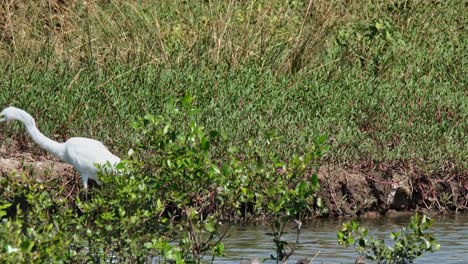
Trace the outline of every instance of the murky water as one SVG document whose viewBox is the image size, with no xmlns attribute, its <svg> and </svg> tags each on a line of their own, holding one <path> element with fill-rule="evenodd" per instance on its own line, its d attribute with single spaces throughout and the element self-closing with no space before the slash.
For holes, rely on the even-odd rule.
<svg viewBox="0 0 468 264">
<path fill-rule="evenodd" d="M 296 263 L 297 259 L 313 257 L 319 251 L 313 263 L 354 263 L 357 253 L 351 248 L 344 248 L 338 245 L 336 233 L 340 228 L 343 221 L 348 221 L 349 219 L 320 219 L 303 224 L 300 236 L 300 243 L 289 263 Z M 468 263 L 468 214 L 452 216 L 436 217 L 435 222 L 430 231 L 436 238 L 442 249 L 433 253 L 426 252 L 414 263 Z M 218 257 L 214 262 L 219 263 L 234 263 L 239 264 L 243 260 L 247 260 L 254 256 L 260 259 L 267 258 L 274 253 L 273 237 L 267 234 L 272 231 L 268 225 L 260 226 L 243 225 L 234 227 L 230 231 L 230 236 L 224 240 L 226 257 Z M 409 217 L 389 218 L 382 217 L 377 219 L 366 219 L 360 220 L 360 224 L 367 227 L 372 235 L 387 242 L 391 240 L 388 234 L 392 231 L 396 231 L 409 224 Z M 296 242 L 296 232 L 291 225 L 286 236 L 287 240 L 291 242 Z M 264 263 L 276 263 L 270 260 Z"/>
</svg>

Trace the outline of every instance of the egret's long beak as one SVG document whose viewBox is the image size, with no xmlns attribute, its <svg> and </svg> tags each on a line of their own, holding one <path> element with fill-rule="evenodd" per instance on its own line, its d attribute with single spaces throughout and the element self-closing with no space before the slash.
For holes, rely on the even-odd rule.
<svg viewBox="0 0 468 264">
<path fill-rule="evenodd" d="M 0 122 L 2 122 L 6 121 L 6 120 L 3 113 L 0 113 Z"/>
</svg>

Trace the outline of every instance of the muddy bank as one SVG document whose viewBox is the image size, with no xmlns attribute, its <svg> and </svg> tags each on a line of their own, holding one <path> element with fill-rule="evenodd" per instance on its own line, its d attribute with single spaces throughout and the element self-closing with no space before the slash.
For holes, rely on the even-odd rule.
<svg viewBox="0 0 468 264">
<path fill-rule="evenodd" d="M 411 166 L 382 166 L 359 166 L 349 166 L 345 168 L 330 166 L 323 166 L 318 172 L 321 189 L 319 194 L 328 210 L 328 216 L 354 216 L 373 217 L 398 215 L 402 213 L 420 210 L 429 213 L 466 211 L 468 204 L 468 177 L 467 172 L 455 173 L 444 178 L 433 175 L 427 175 Z M 70 165 L 63 163 L 48 155 L 44 156 L 28 153 L 14 154 L 7 157 L 5 152 L 0 149 L 0 176 L 16 175 L 20 181 L 22 171 L 28 177 L 33 177 L 47 186 L 47 182 L 58 182 L 66 191 L 67 199 L 80 195 L 81 183 L 80 177 Z"/>
<path fill-rule="evenodd" d="M 16 144 L 8 145 L 5 144 L 0 147 L 0 177 L 15 177 L 14 182 L 20 182 L 24 180 L 23 175 L 29 179 L 33 179 L 37 182 L 43 184 L 45 188 L 58 189 L 63 188 L 65 198 L 77 197 L 80 193 L 81 183 L 80 177 L 75 171 L 71 165 L 62 162 L 53 156 L 48 154 L 40 150 L 29 152 L 30 151 L 23 152 L 19 151 L 23 148 L 30 150 L 30 146 L 21 146 Z M 75 201 L 69 201 L 72 203 Z"/>
<path fill-rule="evenodd" d="M 406 212 L 411 212 L 416 210 L 428 213 L 453 212 L 467 211 L 468 202 L 468 172 L 445 174 L 443 178 L 437 175 L 428 175 L 411 164 L 405 166 L 400 164 L 386 165 L 381 165 L 375 166 L 349 166 L 345 168 L 338 168 L 331 166 L 323 166 L 318 172 L 321 189 L 320 195 L 329 211 L 329 216 L 361 216 L 365 217 L 392 216 L 399 215 Z"/>
</svg>

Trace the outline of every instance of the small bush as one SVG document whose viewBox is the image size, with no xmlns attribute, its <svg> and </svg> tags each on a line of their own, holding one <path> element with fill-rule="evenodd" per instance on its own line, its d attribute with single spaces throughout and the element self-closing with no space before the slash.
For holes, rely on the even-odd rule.
<svg viewBox="0 0 468 264">
<path fill-rule="evenodd" d="M 341 231 L 337 232 L 339 244 L 347 247 L 353 245 L 356 251 L 362 256 L 377 263 L 411 263 L 425 251 L 432 252 L 438 250 L 440 246 L 432 235 L 424 232 L 432 226 L 433 221 L 424 215 L 421 217 L 416 215 L 411 218 L 411 223 L 400 231 L 390 233 L 393 242 L 393 246 L 386 246 L 384 241 L 373 238 L 367 239 L 368 231 L 366 228 L 360 226 L 355 220 L 343 224 Z"/>
</svg>

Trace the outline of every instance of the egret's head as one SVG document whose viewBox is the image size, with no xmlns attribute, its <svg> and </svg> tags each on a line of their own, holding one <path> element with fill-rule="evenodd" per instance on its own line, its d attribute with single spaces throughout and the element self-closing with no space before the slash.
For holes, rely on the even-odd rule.
<svg viewBox="0 0 468 264">
<path fill-rule="evenodd" d="M 0 122 L 3 122 L 15 120 L 20 120 L 23 111 L 20 109 L 13 107 L 6 107 L 0 114 Z"/>
</svg>

